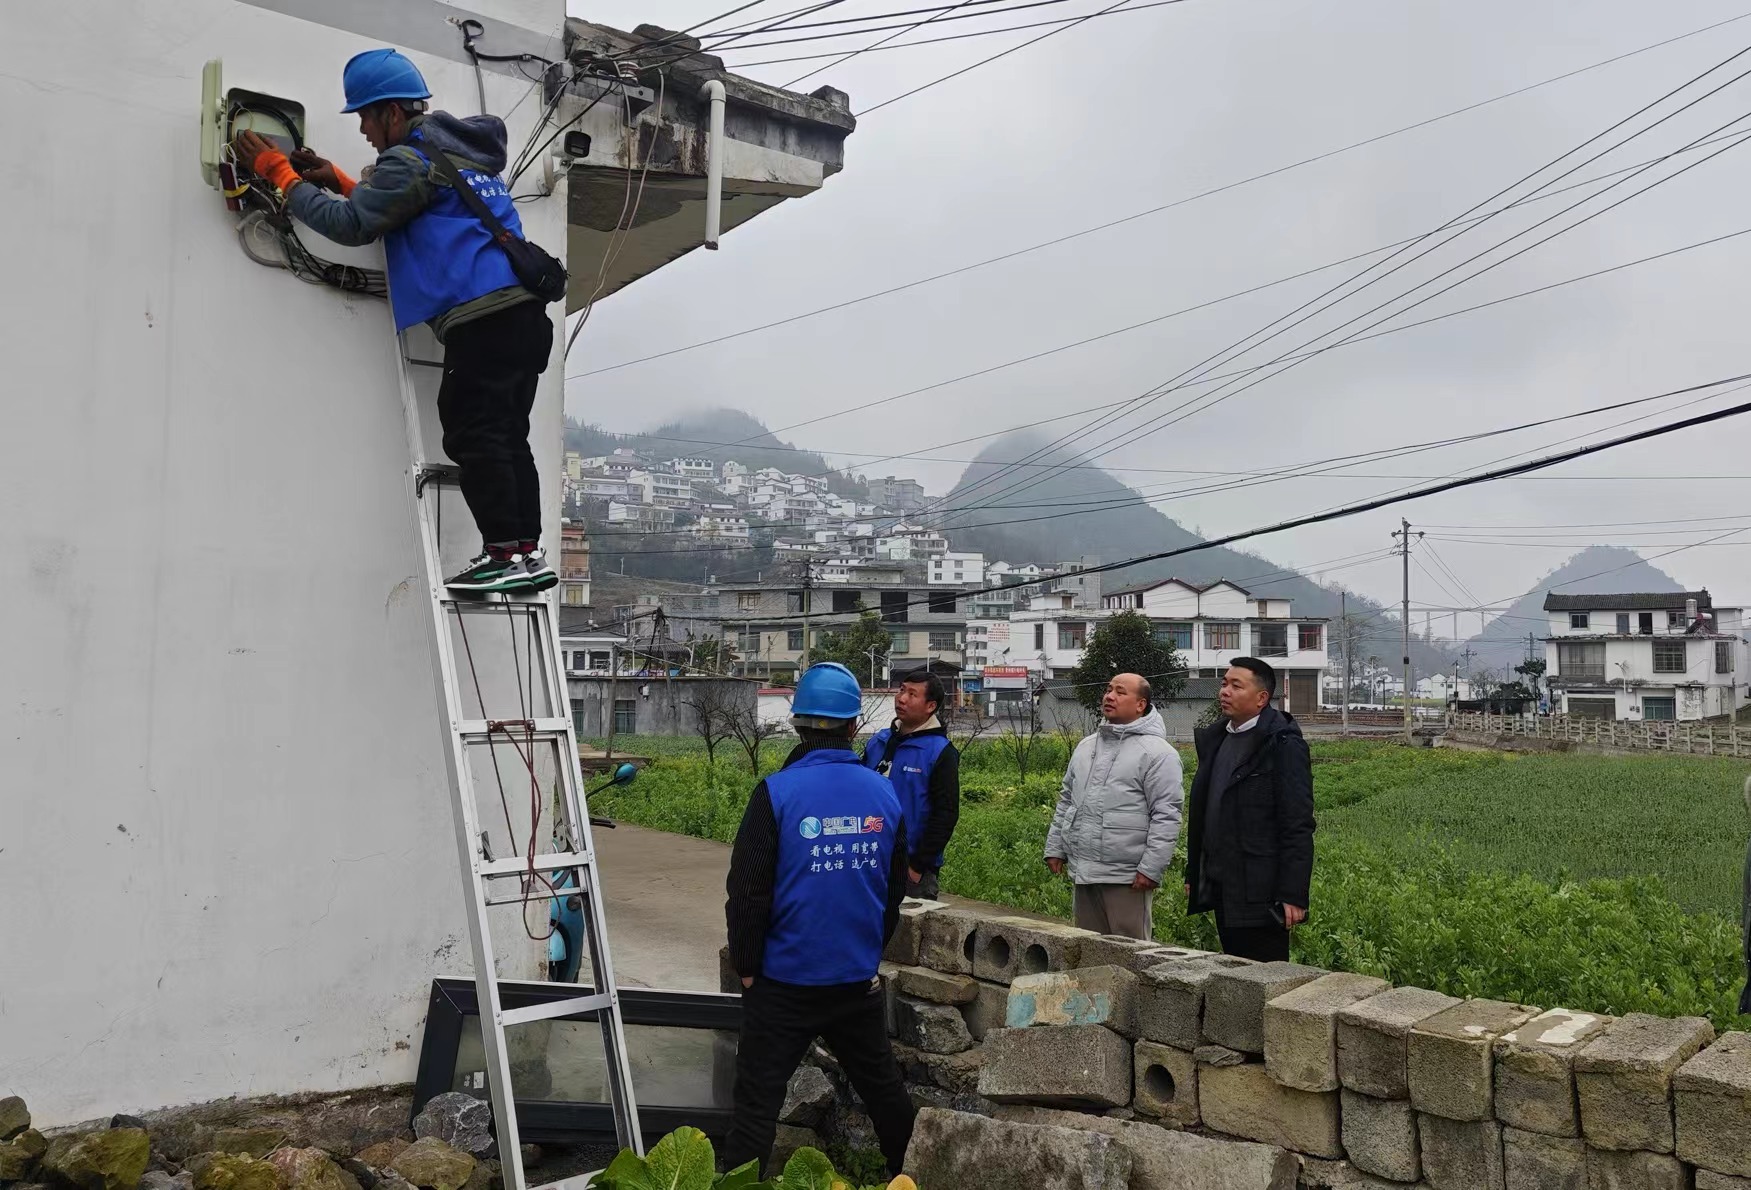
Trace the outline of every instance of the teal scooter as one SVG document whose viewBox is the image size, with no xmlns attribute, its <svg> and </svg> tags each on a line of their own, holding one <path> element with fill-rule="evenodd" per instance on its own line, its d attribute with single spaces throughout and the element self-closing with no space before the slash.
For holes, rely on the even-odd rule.
<svg viewBox="0 0 1751 1190">
<path fill-rule="evenodd" d="M 548 947 L 548 977 L 551 982 L 577 983 L 581 964 L 583 928 L 581 896 L 575 894 L 565 897 L 554 897 L 551 902 Z M 628 784 L 634 780 L 638 770 L 632 763 L 623 763 L 616 768 L 607 781 L 586 792 L 586 799 L 608 788 Z M 559 872 L 554 888 L 561 890 L 578 888 L 578 874 L 576 868 Z M 612 820 L 591 816 L 591 825 L 613 829 L 616 825 Z"/>
</svg>

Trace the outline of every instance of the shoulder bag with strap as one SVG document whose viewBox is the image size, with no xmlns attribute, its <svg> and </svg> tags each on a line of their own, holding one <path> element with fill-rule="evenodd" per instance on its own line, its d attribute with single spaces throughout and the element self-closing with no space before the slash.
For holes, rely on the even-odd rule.
<svg viewBox="0 0 1751 1190">
<path fill-rule="evenodd" d="M 568 278 L 564 265 L 546 250 L 511 231 L 493 214 L 446 153 L 428 142 L 420 147 L 430 156 L 438 175 L 454 189 L 464 204 L 487 229 L 497 244 L 506 254 L 513 272 L 523 286 L 545 302 L 557 302 L 566 296 Z"/>
</svg>

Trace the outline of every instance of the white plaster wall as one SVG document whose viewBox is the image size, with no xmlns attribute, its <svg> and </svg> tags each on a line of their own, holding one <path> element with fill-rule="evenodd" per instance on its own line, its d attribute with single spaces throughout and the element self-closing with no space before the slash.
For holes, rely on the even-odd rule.
<svg viewBox="0 0 1751 1190">
<path fill-rule="evenodd" d="M 1199 613 L 1199 593 L 1189 587 L 1175 583 L 1170 583 L 1144 593 L 1144 612 L 1154 618 L 1194 617 Z"/>
<path fill-rule="evenodd" d="M 221 1096 L 331 1089 L 411 1079 L 431 976 L 468 973 L 461 896 L 404 472 L 406 452 L 386 306 L 302 283 L 243 257 L 220 197 L 200 182 L 196 124 L 203 61 L 223 56 L 226 82 L 303 100 L 312 143 L 355 174 L 373 155 L 341 107 L 340 67 L 351 54 L 380 42 L 233 0 L 22 0 L 6 9 L 7 66 L 0 76 L 0 129 L 12 175 L 1 194 L 7 283 L 0 295 L 0 509 L 0 660 L 0 1093 L 24 1094 L 42 1125 Z M 416 53 L 442 107 L 467 115 L 476 105 L 473 71 L 449 59 Z M 549 367 L 533 438 L 544 476 L 558 475 L 561 368 Z M 561 0 L 470 0 L 474 11 L 559 33 Z M 519 207 L 534 239 L 563 244 L 563 196 Z M 507 110 L 529 84 L 488 72 L 489 106 Z M 535 97 L 512 120 L 514 147 L 540 108 Z M 454 513 L 445 522 L 459 553 L 467 536 Z M 519 933 L 512 970 L 533 959 Z M 559 488 L 546 493 L 556 540 Z"/>
<path fill-rule="evenodd" d="M 1201 614 L 1209 618 L 1222 618 L 1241 619 L 1254 615 L 1254 601 L 1242 593 L 1239 589 L 1225 583 L 1213 587 L 1202 594 L 1200 604 Z"/>
</svg>

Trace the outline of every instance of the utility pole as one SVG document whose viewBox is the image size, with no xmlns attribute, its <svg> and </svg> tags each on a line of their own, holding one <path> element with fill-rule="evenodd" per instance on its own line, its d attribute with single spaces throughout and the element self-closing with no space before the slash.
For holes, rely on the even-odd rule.
<svg viewBox="0 0 1751 1190">
<path fill-rule="evenodd" d="M 810 612 L 812 576 L 812 564 L 805 560 L 803 567 L 802 602 L 803 648 L 798 667 L 798 678 L 809 667 L 810 638 Z"/>
<path fill-rule="evenodd" d="M 1343 635 L 1344 664 L 1342 700 L 1342 732 L 1346 737 L 1349 732 L 1349 716 L 1351 696 L 1353 640 L 1347 614 L 1347 592 L 1340 591 L 1340 619 Z"/>
<path fill-rule="evenodd" d="M 618 665 L 619 659 L 617 646 L 610 642 L 610 674 L 608 686 L 606 742 L 604 752 L 604 760 L 611 760 L 613 748 Z M 630 641 L 630 626 L 627 634 Z"/>
<path fill-rule="evenodd" d="M 1401 518 L 1401 530 L 1394 533 L 1394 537 L 1400 540 L 1403 576 L 1403 598 L 1401 616 L 1403 635 L 1402 667 L 1403 671 L 1403 693 L 1402 697 L 1404 734 L 1407 743 L 1411 742 L 1413 733 L 1411 698 L 1411 685 L 1412 671 L 1409 650 L 1410 629 L 1409 566 L 1412 534 L 1408 520 Z"/>
</svg>

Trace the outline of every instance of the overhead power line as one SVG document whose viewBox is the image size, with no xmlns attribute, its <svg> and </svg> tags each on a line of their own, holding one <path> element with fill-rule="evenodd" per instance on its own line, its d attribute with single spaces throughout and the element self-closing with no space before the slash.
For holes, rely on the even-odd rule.
<svg viewBox="0 0 1751 1190">
<path fill-rule="evenodd" d="M 1081 449 L 1071 461 L 1090 461 L 1183 421 L 1392 320 L 1521 255 L 1712 159 L 1732 146 L 1728 145 L 1524 247 L 1365 325 L 1339 341 L 1291 358 L 1319 341 L 1383 310 L 1598 197 L 1592 194 L 1332 328 L 1313 336 L 1269 362 L 1282 367 L 1236 387 L 1231 381 L 1211 393 L 1192 398 L 1144 422 Z M 1344 302 L 1488 221 L 1487 215 L 1365 281 L 1361 279 L 1403 254 L 1404 248 L 1373 264 L 1137 398 L 1132 409 L 1109 412 L 1078 433 L 1110 424 L 1188 385 L 1208 378 L 1208 373 Z M 1696 75 L 1483 200 L 1418 240 L 1432 238 L 1631 122 L 1748 53 L 1750 45 Z M 1532 193 L 1545 189 L 1702 102 L 1751 73 L 1746 71 L 1702 94 L 1539 185 Z M 992 495 L 1001 496 L 1045 482 L 1049 474 L 1010 484 Z M 1599 195 L 1640 175 L 1651 163 L 1611 183 Z M 975 487 L 987 486 L 1004 476 L 1002 469 L 980 478 Z M 1042 456 L 1068 440 L 1067 435 L 1034 452 Z M 1706 135 L 1713 136 L 1750 116 L 1750 111 Z M 1342 291 L 1360 280 L 1356 289 Z"/>
<path fill-rule="evenodd" d="M 1209 383 L 1253 375 L 1289 360 L 1300 361 L 1342 347 L 1352 346 L 1592 280 L 1702 248 L 1711 247 L 1751 234 L 1751 226 L 1724 234 L 1441 313 L 1434 316 L 1348 338 L 1344 342 L 1309 353 L 1288 355 L 1257 364 L 1200 378 L 1196 383 Z M 1121 328 L 867 402 L 786 426 L 784 430 L 816 424 L 843 415 L 866 411 L 1066 351 L 1281 283 L 1277 281 Z M 924 452 L 976 439 L 961 439 L 915 451 L 881 455 L 869 454 L 865 468 L 904 460 L 982 462 L 986 460 L 929 460 Z M 1014 460 L 990 465 L 1012 468 L 1034 467 L 1058 472 L 1102 467 L 1096 462 L 1063 463 L 1034 460 Z M 1048 420 L 1066 420 L 1130 404 L 1137 398 L 1127 398 Z M 1376 248 L 1284 279 L 1291 280 L 1385 250 Z M 820 454 L 858 454 L 830 448 L 760 447 Z M 992 430 L 975 438 L 997 437 L 1024 428 L 1036 428 L 1047 421 Z M 745 445 L 748 439 L 732 442 L 690 439 L 668 439 L 728 448 Z M 810 474 L 815 479 L 842 472 L 843 468 Z"/>
<path fill-rule="evenodd" d="M 1348 467 L 1388 461 L 1438 449 L 1475 442 L 1662 401 L 1697 392 L 1720 397 L 1720 385 L 1712 383 L 1693 388 L 1646 396 L 1442 439 L 1422 441 L 1240 473 L 1234 479 L 1176 487 L 1147 496 L 1134 489 L 1126 489 L 1124 495 L 1081 501 L 1059 499 L 1023 504 L 981 504 L 970 507 L 982 511 L 1036 507 L 1073 508 L 1080 511 L 967 525 L 966 530 L 1053 519 L 1112 507 L 1146 505 L 1151 507 L 1171 500 L 1262 485 L 1287 479 L 1326 474 Z M 664 535 L 693 535 L 691 529 L 632 531 L 604 530 L 592 536 L 593 540 L 624 536 L 644 539 Z M 768 522 L 760 527 L 775 530 L 807 528 L 807 522 Z M 904 519 L 896 516 L 874 518 L 878 520 Z M 938 512 L 953 512 L 959 509 L 943 509 Z"/>
<path fill-rule="evenodd" d="M 1616 448 L 1751 413 L 1750 401 L 1550 455 L 1440 482 L 1406 493 L 1389 495 L 1345 506 L 1339 509 L 1297 517 L 1167 550 L 1152 552 L 1100 565 L 1071 569 L 1053 577 L 1059 579 L 1104 573 L 1229 545 L 1252 538 L 1347 518 L 1395 504 L 1484 484 L 1554 466 Z M 1027 586 L 1031 583 L 1002 583 L 957 593 L 958 598 Z M 1681 391 L 1751 380 L 1751 373 L 1742 373 Z M 790 621 L 794 616 L 740 618 L 743 623 Z M 928 598 L 908 600 L 906 606 L 928 604 Z M 698 619 L 710 617 L 672 616 L 676 619 Z"/>
<path fill-rule="evenodd" d="M 959 77 L 1060 34 L 1098 17 L 1109 15 L 1131 3 L 1131 0 L 1116 0 L 1111 4 L 1088 15 L 1060 24 L 1046 33 L 907 90 L 855 113 L 857 117 L 861 118 L 929 89 Z M 1137 5 L 1139 9 L 1181 3 L 1185 0 L 1153 0 L 1153 3 Z"/>
<path fill-rule="evenodd" d="M 938 273 L 752 327 L 613 364 L 569 374 L 568 379 L 614 371 L 769 330 L 917 288 L 1107 230 L 1335 157 L 1489 106 L 1750 18 L 1748 12 L 1622 53 L 1388 131 L 1096 225 Z"/>
<path fill-rule="evenodd" d="M 982 3 L 988 0 L 961 0 L 957 4 L 939 9 L 937 15 L 901 28 L 876 41 L 848 52 L 832 61 L 817 67 L 782 84 L 787 90 L 815 75 L 842 64 L 864 53 L 877 50 L 907 33 L 924 25 L 950 19 L 965 19 L 965 16 L 948 16 L 953 12 Z M 1054 4 L 1060 0 L 1046 0 Z M 987 13 L 978 15 L 996 15 Z"/>
</svg>

